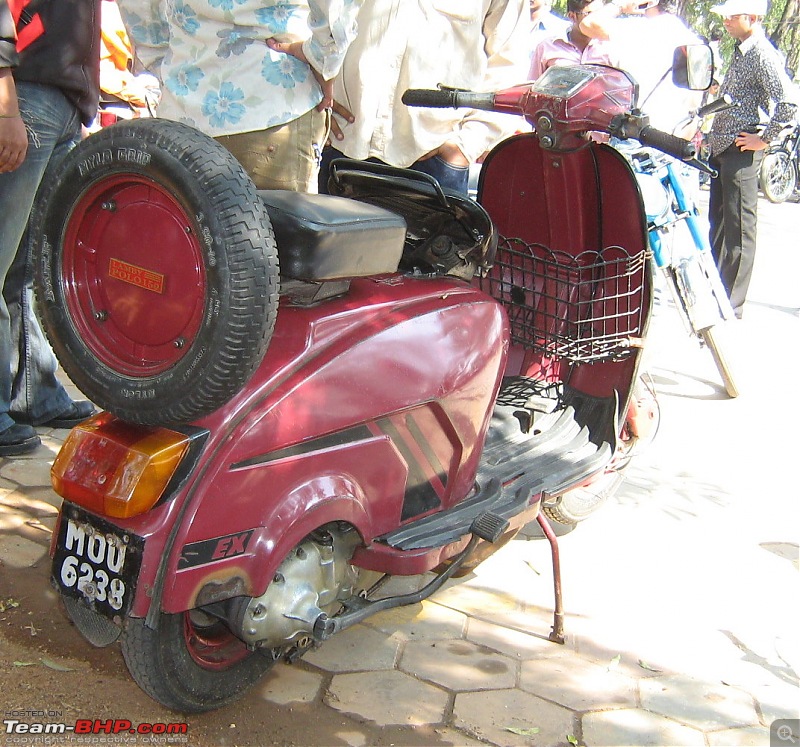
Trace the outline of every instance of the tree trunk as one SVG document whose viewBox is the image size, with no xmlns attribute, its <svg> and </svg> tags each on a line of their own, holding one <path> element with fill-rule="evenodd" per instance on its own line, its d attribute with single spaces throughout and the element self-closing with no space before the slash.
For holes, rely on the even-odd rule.
<svg viewBox="0 0 800 747">
<path fill-rule="evenodd" d="M 775 46 L 786 54 L 787 66 L 793 74 L 796 74 L 800 60 L 800 0 L 786 0 L 781 16 L 769 37 Z"/>
</svg>

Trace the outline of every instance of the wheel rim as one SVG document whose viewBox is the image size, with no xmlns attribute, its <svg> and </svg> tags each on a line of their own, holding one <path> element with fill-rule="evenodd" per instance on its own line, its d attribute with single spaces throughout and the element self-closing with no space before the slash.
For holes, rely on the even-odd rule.
<svg viewBox="0 0 800 747">
<path fill-rule="evenodd" d="M 242 661 L 252 654 L 241 640 L 235 637 L 221 621 L 213 620 L 205 621 L 205 615 L 189 611 L 184 614 L 183 632 L 187 651 L 195 663 L 204 669 L 216 671 L 226 670 Z"/>
<path fill-rule="evenodd" d="M 767 172 L 767 183 L 770 194 L 777 200 L 782 201 L 788 198 L 791 194 L 794 188 L 794 183 L 792 167 L 789 155 L 782 152 L 777 152 L 769 156 L 770 160 Z"/>
<path fill-rule="evenodd" d="M 64 297 L 72 323 L 87 348 L 99 362 L 119 374 L 135 378 L 145 378 L 162 373 L 173 367 L 189 352 L 202 324 L 207 294 L 207 281 L 202 244 L 194 227 L 195 223 L 173 196 L 156 183 L 133 174 L 103 178 L 83 194 L 73 207 L 65 235 L 61 274 Z"/>
</svg>

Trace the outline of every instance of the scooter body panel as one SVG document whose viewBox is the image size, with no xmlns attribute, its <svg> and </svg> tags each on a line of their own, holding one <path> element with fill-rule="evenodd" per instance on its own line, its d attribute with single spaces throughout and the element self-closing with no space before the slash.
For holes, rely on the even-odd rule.
<svg viewBox="0 0 800 747">
<path fill-rule="evenodd" d="M 282 307 L 268 354 L 247 387 L 223 408 L 197 423 L 211 432 L 202 457 L 187 487 L 172 501 L 182 507 L 162 507 L 130 522 L 128 528 L 147 538 L 140 590 L 152 588 L 157 574 L 166 577 L 162 608 L 168 612 L 182 611 L 219 596 L 263 593 L 284 555 L 310 532 L 329 521 L 345 521 L 356 527 L 367 545 L 377 536 L 420 516 L 447 508 L 470 493 L 497 390 L 505 367 L 508 333 L 506 315 L 494 300 L 465 284 L 440 280 L 416 280 L 398 277 L 354 282 L 350 295 L 310 308 Z M 132 613 L 144 615 L 150 600 L 144 591 L 138 595 Z M 175 521 L 178 529 L 169 540 L 166 535 Z M 439 563 L 438 553 L 433 553 L 429 568 Z"/>
<path fill-rule="evenodd" d="M 630 166 L 615 149 L 591 141 L 577 150 L 562 152 L 548 151 L 539 146 L 536 134 L 527 133 L 505 140 L 493 150 L 483 165 L 479 184 L 478 199 L 490 215 L 501 237 L 517 239 L 575 257 L 587 251 L 598 251 L 608 247 L 621 247 L 631 256 L 644 252 L 648 247 L 647 226 L 641 197 Z M 569 380 L 571 385 L 592 396 L 607 397 L 618 391 L 624 409 L 640 358 L 638 353 L 618 361 L 575 363 L 547 358 L 516 345 L 511 346 L 508 375 L 527 375 L 559 381 Z M 635 334 L 645 338 L 652 299 L 650 273 L 643 266 L 639 296 L 634 302 L 642 307 L 642 324 Z"/>
</svg>

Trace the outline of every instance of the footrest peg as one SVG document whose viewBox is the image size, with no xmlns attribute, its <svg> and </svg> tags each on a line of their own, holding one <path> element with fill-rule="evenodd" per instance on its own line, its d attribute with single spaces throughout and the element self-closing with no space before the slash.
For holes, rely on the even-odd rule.
<svg viewBox="0 0 800 747">
<path fill-rule="evenodd" d="M 497 542 L 509 527 L 509 521 L 495 514 L 488 512 L 484 512 L 475 518 L 470 528 L 471 533 L 486 541 L 493 543 Z"/>
</svg>

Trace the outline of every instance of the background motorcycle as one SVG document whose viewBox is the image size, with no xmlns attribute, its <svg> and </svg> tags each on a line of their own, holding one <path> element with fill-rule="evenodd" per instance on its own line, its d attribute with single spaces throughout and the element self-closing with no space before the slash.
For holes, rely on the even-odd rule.
<svg viewBox="0 0 800 747">
<path fill-rule="evenodd" d="M 181 712 L 208 711 L 234 699 L 282 657 L 291 659 L 376 612 L 420 601 L 514 536 L 520 527 L 536 518 L 553 547 L 556 605 L 552 638 L 564 641 L 557 542 L 539 507 L 613 473 L 626 444 L 646 434 L 649 414 L 633 397 L 651 303 L 645 216 L 629 166 L 615 150 L 585 141 L 587 129 L 629 133 L 682 154 L 687 143 L 651 130 L 631 111 L 635 86 L 622 72 L 593 66 L 554 73 L 536 84 L 490 95 L 434 91 L 410 95 L 420 104 L 452 101 L 521 113 L 538 124 L 539 135 L 523 135 L 500 145 L 485 163 L 480 190 L 483 207 L 414 172 L 339 161 L 331 185 L 344 197 L 256 191 L 238 164 L 218 143 L 185 126 L 155 119 L 116 124 L 88 138 L 65 160 L 36 217 L 36 283 L 41 312 L 55 350 L 73 381 L 107 411 L 72 431 L 53 465 L 53 486 L 64 499 L 52 545 L 52 579 L 78 629 L 96 646 L 120 640 L 126 663 L 137 683 L 156 700 Z M 381 595 L 386 579 L 432 571 L 436 576 L 417 593 Z"/>
<path fill-rule="evenodd" d="M 759 174 L 759 181 L 762 190 L 767 199 L 774 203 L 781 203 L 795 195 L 800 187 L 800 122 L 783 130 L 778 140 L 771 144 L 762 161 Z"/>
<path fill-rule="evenodd" d="M 660 270 L 688 332 L 709 350 L 729 396 L 733 398 L 739 394 L 729 359 L 724 350 L 719 334 L 719 325 L 734 319 L 734 313 L 715 264 L 706 232 L 698 221 L 699 210 L 693 194 L 697 188 L 687 173 L 693 167 L 713 175 L 713 170 L 696 158 L 679 160 L 649 148 L 643 148 L 628 140 L 619 146 L 634 168 L 642 193 L 648 220 L 649 239 L 656 267 Z M 731 100 L 726 98 L 714 101 L 692 113 L 675 130 L 683 132 L 694 123 L 696 127 L 703 118 L 732 106 Z"/>
</svg>

